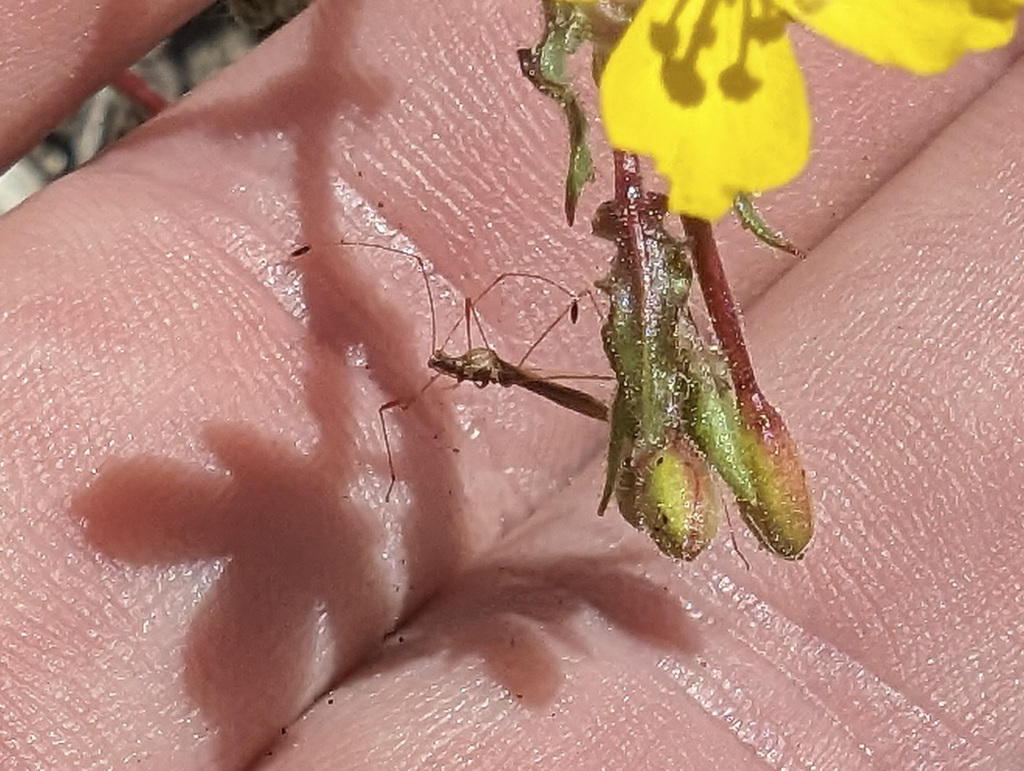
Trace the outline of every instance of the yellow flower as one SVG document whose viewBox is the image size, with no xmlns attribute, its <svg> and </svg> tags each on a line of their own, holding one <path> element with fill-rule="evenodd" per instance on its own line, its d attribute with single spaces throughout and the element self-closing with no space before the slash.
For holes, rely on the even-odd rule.
<svg viewBox="0 0 1024 771">
<path fill-rule="evenodd" d="M 651 156 L 671 184 L 670 209 L 713 221 L 726 212 L 737 192 L 763 190 L 787 183 L 801 171 L 810 153 L 810 120 L 803 80 L 785 31 L 792 19 L 877 63 L 897 66 L 922 74 L 938 72 L 952 65 L 963 53 L 1003 46 L 1013 37 L 1017 12 L 1024 0 L 644 0 L 610 58 L 600 83 L 602 113 L 610 142 L 614 147 Z"/>
</svg>

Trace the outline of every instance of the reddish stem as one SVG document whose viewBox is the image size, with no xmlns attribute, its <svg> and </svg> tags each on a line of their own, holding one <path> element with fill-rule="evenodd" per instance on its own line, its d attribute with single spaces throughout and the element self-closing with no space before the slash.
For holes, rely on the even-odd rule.
<svg viewBox="0 0 1024 771">
<path fill-rule="evenodd" d="M 756 381 L 751 361 L 743 337 L 737 306 L 731 293 L 710 224 L 705 220 L 683 215 L 682 220 L 686 231 L 693 242 L 695 267 L 705 303 L 716 335 L 724 351 L 740 405 L 764 402 L 763 397 Z"/>
<path fill-rule="evenodd" d="M 637 155 L 615 149 L 614 154 L 614 195 L 618 210 L 622 214 L 627 238 L 626 247 L 631 266 L 631 277 L 634 293 L 641 308 L 646 306 L 648 297 L 645 266 L 645 241 L 638 204 L 643 196 L 643 185 L 640 170 L 640 162 Z"/>
<path fill-rule="evenodd" d="M 156 115 L 168 106 L 167 100 L 154 90 L 150 86 L 145 80 L 127 68 L 114 78 L 109 84 L 114 88 L 144 110 L 149 118 Z"/>
</svg>

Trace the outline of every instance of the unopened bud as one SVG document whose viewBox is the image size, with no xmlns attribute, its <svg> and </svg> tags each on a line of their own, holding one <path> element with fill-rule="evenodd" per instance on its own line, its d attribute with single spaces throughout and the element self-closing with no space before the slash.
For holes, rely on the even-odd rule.
<svg viewBox="0 0 1024 771">
<path fill-rule="evenodd" d="M 740 405 L 742 425 L 740 431 L 755 493 L 753 499 L 738 499 L 741 515 L 763 546 L 785 559 L 797 559 L 801 556 L 813 536 L 813 504 L 796 446 L 780 415 L 759 392 Z"/>
<path fill-rule="evenodd" d="M 716 534 L 721 515 L 721 505 L 710 472 L 703 459 L 687 439 L 678 439 L 665 448 L 635 457 L 632 467 L 633 478 L 620 488 L 620 508 L 628 521 L 651 536 L 662 552 L 676 559 L 693 560 L 706 548 Z"/>
</svg>

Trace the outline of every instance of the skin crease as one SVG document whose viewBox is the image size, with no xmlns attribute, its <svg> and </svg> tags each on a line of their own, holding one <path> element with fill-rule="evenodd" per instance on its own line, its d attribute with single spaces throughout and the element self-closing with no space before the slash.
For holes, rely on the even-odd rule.
<svg viewBox="0 0 1024 771">
<path fill-rule="evenodd" d="M 2 220 L 0 411 L 0 758 L 5 768 L 399 768 L 403 767 L 734 768 L 1010 767 L 1021 754 L 1021 499 L 1022 225 L 1022 68 L 1011 51 L 971 59 L 941 78 L 922 83 L 871 67 L 797 34 L 815 108 L 818 152 L 803 179 L 767 201 L 772 219 L 814 252 L 802 265 L 774 256 L 725 223 L 722 247 L 747 306 L 746 325 L 762 384 L 800 443 L 818 505 L 818 534 L 803 562 L 771 560 L 740 531 L 748 572 L 723 536 L 696 564 L 672 564 L 616 516 L 594 516 L 603 471 L 601 427 L 513 392 L 434 389 L 389 417 L 399 483 L 390 503 L 376 407 L 421 389 L 430 342 L 421 277 L 410 261 L 377 251 L 339 247 L 339 239 L 389 242 L 381 227 L 395 227 L 433 263 L 443 324 L 458 318 L 462 301 L 503 269 L 531 270 L 583 288 L 603 271 L 607 247 L 560 222 L 561 136 L 559 117 L 516 73 L 511 47 L 534 40 L 537 20 L 531 3 L 380 3 L 325 3 L 287 27 L 248 59 L 84 169 L 56 184 Z M 480 307 L 499 351 L 523 351 L 562 302 L 518 284 Z M 538 364 L 576 371 L 600 368 L 593 312 L 537 352 Z M 100 83 L 165 30 L 108 25 L 87 75 Z M 0 119 L 6 135 L 26 140 L 68 107 L 53 100 L 14 102 Z M 23 40 L 75 40 L 53 15 L 11 31 Z M 45 57 L 85 58 L 84 48 L 70 44 L 8 65 L 31 74 Z M 72 94 L 66 72 L 51 71 L 47 93 Z M 580 211 L 592 211 L 602 193 L 592 188 Z"/>
</svg>

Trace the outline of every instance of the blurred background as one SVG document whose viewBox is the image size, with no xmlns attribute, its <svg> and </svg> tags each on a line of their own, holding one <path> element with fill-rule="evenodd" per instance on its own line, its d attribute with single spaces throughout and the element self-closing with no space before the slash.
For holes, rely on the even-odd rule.
<svg viewBox="0 0 1024 771">
<path fill-rule="evenodd" d="M 76 114 L 46 136 L 42 142 L 0 175 L 0 214 L 5 213 L 42 187 L 86 162 L 150 117 L 154 106 L 139 89 L 150 89 L 154 98 L 173 102 L 222 69 L 235 61 L 305 7 L 310 0 L 220 0 L 178 29 L 137 63 L 113 85 L 103 88 L 84 103 Z"/>
</svg>

